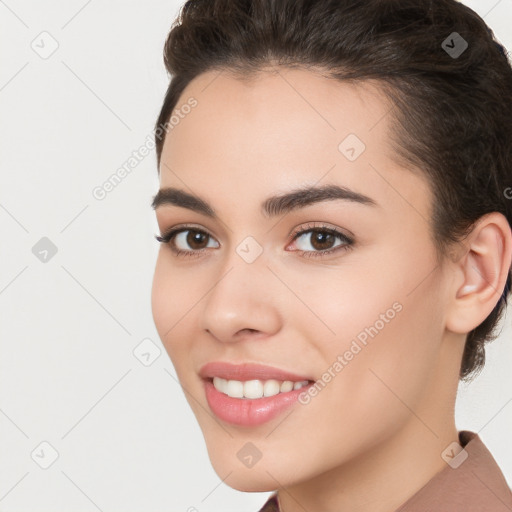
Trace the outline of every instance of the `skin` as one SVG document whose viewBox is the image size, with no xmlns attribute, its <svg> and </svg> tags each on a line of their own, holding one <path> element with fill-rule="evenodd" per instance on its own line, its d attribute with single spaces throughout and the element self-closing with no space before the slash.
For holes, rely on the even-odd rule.
<svg viewBox="0 0 512 512">
<path fill-rule="evenodd" d="M 160 188 L 172 186 L 200 196 L 218 212 L 220 221 L 175 205 L 163 205 L 155 209 L 160 232 L 188 222 L 212 235 L 202 245 L 178 244 L 182 250 L 207 249 L 198 257 L 175 256 L 169 244 L 161 244 L 151 293 L 154 322 L 203 433 L 213 468 L 224 482 L 239 491 L 278 491 L 283 512 L 310 510 L 392 512 L 447 464 L 440 455 L 451 443 L 459 441 L 453 414 L 465 334 L 482 322 L 497 304 L 511 260 L 511 231 L 506 219 L 496 212 L 483 217 L 455 256 L 437 264 L 428 224 L 431 215 L 432 193 L 420 173 L 395 163 L 389 139 L 389 105 L 379 89 L 367 83 L 356 86 L 330 80 L 313 71 L 279 68 L 278 72 L 261 71 L 253 81 L 241 82 L 226 72 L 210 71 L 199 76 L 186 87 L 176 108 L 193 95 L 199 104 L 166 135 L 160 168 Z M 208 361 L 257 362 L 319 379 L 350 346 L 355 337 L 397 302 L 403 307 L 307 405 L 297 404 L 275 419 L 258 427 L 232 426 L 214 417 L 207 403 L 199 370 Z M 312 184 L 338 184 L 372 197 L 377 207 L 339 200 L 323 201 L 272 219 L 261 214 L 260 204 L 269 196 Z M 354 237 L 353 247 L 311 259 L 297 251 L 322 252 L 310 232 L 293 241 L 294 228 L 308 229 L 312 224 L 333 227 Z M 367 147 L 352 163 L 337 148 L 349 132 L 357 135 Z M 244 262 L 235 249 L 248 235 L 257 240 L 264 252 L 251 264 Z M 262 452 L 262 458 L 250 469 L 239 460 L 236 454 L 249 440 Z M 345 243 L 336 238 L 328 248 Z"/>
</svg>

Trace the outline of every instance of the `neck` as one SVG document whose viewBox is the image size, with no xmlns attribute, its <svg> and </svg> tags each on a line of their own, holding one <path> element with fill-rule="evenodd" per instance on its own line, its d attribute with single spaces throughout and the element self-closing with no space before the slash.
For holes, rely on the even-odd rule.
<svg viewBox="0 0 512 512">
<path fill-rule="evenodd" d="M 278 499 L 281 512 L 300 512 L 318 510 L 325 512 L 338 512 L 342 511 L 361 512 L 371 510 L 375 512 L 393 512 L 422 487 L 437 473 L 447 466 L 440 454 L 453 442 L 459 442 L 458 433 L 454 423 L 448 424 L 432 429 L 434 433 L 413 415 L 403 429 L 356 459 L 307 481 L 278 490 Z"/>
<path fill-rule="evenodd" d="M 452 442 L 460 442 L 454 419 L 458 374 L 454 371 L 448 371 L 441 363 L 434 371 L 422 397 L 413 410 L 404 404 L 409 414 L 400 426 L 392 432 L 383 432 L 362 448 L 359 454 L 336 467 L 305 481 L 298 482 L 278 490 L 279 512 L 301 512 L 319 510 L 326 512 L 348 511 L 353 512 L 394 512 L 440 471 L 448 466 L 441 455 Z M 440 361 L 455 360 L 456 354 L 446 352 L 461 350 L 461 346 L 452 342 L 446 344 L 440 355 Z"/>
</svg>

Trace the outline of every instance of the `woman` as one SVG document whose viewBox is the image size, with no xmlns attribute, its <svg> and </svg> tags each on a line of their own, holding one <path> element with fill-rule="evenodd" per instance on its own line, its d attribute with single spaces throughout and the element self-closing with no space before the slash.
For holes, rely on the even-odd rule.
<svg viewBox="0 0 512 512">
<path fill-rule="evenodd" d="M 503 49 L 478 14 L 454 0 L 355 1 L 351 0 L 192 0 L 185 4 L 166 41 L 164 59 L 172 78 L 155 129 L 161 188 L 153 200 L 162 242 L 154 275 L 152 305 L 156 327 L 204 435 L 213 468 L 228 486 L 247 492 L 275 491 L 260 510 L 288 512 L 471 510 L 504 511 L 512 509 L 512 494 L 499 468 L 477 433 L 455 428 L 454 409 L 458 381 L 473 378 L 484 365 L 484 344 L 494 337 L 510 289 L 512 248 L 512 70 Z"/>
</svg>

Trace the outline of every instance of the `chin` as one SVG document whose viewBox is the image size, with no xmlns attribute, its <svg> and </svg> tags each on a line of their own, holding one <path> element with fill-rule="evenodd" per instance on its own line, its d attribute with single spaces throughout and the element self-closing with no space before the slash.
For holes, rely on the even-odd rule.
<svg viewBox="0 0 512 512">
<path fill-rule="evenodd" d="M 264 457 L 251 467 L 245 467 L 237 461 L 235 462 L 221 455 L 218 457 L 210 457 L 210 461 L 214 470 L 218 476 L 225 484 L 234 489 L 243 492 L 270 492 L 274 491 L 281 486 L 288 486 L 296 482 L 298 475 L 294 474 L 289 468 L 284 467 L 280 464 L 275 465 L 269 460 L 265 461 Z"/>
<path fill-rule="evenodd" d="M 263 472 L 254 473 L 253 470 L 244 471 L 240 470 L 238 471 L 234 471 L 226 478 L 226 473 L 222 474 L 217 473 L 220 479 L 225 478 L 224 483 L 234 489 L 243 492 L 271 492 L 277 490 L 278 484 L 276 480 L 263 470 Z"/>
</svg>

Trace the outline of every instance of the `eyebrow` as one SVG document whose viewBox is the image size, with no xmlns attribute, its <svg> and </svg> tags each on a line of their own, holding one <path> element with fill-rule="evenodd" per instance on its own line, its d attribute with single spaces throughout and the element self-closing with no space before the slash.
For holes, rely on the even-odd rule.
<svg viewBox="0 0 512 512">
<path fill-rule="evenodd" d="M 370 206 L 378 206 L 377 202 L 369 197 L 345 187 L 331 184 L 322 186 L 309 186 L 293 190 L 284 194 L 272 196 L 266 199 L 261 206 L 262 213 L 268 217 L 278 216 L 316 203 L 333 200 L 343 200 Z M 172 205 L 188 209 L 218 220 L 216 212 L 205 200 L 197 196 L 176 188 L 169 187 L 160 189 L 154 197 L 151 205 L 154 210 L 163 205 Z"/>
</svg>

